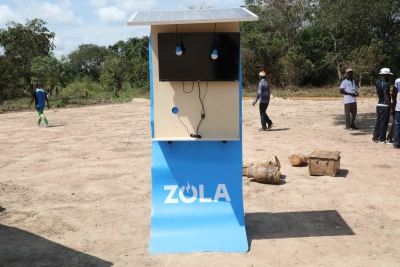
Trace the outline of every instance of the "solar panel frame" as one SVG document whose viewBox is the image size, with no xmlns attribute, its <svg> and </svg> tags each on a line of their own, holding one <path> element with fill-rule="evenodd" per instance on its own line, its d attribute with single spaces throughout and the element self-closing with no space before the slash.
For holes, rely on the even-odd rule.
<svg viewBox="0 0 400 267">
<path fill-rule="evenodd" d="M 136 12 L 131 16 L 127 22 L 127 26 L 148 25 L 157 25 L 180 24 L 212 23 L 223 22 L 253 21 L 257 21 L 259 17 L 245 8 L 225 8 L 223 9 L 200 9 L 176 10 Z"/>
</svg>

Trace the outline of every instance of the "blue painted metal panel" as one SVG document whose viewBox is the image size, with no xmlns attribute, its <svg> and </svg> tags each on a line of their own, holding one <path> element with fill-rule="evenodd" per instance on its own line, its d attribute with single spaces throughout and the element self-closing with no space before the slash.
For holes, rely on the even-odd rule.
<svg viewBox="0 0 400 267">
<path fill-rule="evenodd" d="M 185 141 L 171 142 L 173 143 L 153 141 L 152 146 L 152 211 L 150 253 L 192 252 L 207 251 L 234 252 L 245 252 L 249 249 L 245 230 L 242 191 L 241 141 L 229 141 L 224 144 L 222 141 L 198 142 Z"/>
<path fill-rule="evenodd" d="M 149 48 L 149 61 L 150 87 L 150 97 L 151 119 L 150 118 L 151 124 L 151 130 L 152 138 L 154 138 L 154 90 L 153 85 L 154 87 L 153 77 L 153 73 L 152 54 L 153 53 L 152 46 L 152 34 L 150 31 Z"/>
<path fill-rule="evenodd" d="M 218 252 L 248 252 L 248 243 L 245 228 L 242 189 L 242 140 L 237 141 L 228 141 L 224 143 L 220 141 L 175 141 L 170 144 L 165 141 L 152 141 L 152 203 L 150 249 L 150 253 L 167 253 L 213 251 Z M 152 56 L 152 39 L 150 34 L 149 58 L 150 62 L 150 84 L 152 137 L 154 138 L 154 94 Z M 241 101 L 239 101 L 240 107 L 240 138 L 242 134 L 242 121 Z M 238 90 L 241 97 L 241 72 Z"/>
</svg>

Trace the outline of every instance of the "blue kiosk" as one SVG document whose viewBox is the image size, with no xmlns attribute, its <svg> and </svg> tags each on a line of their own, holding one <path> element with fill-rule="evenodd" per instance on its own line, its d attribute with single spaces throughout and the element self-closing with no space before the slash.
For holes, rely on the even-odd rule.
<svg viewBox="0 0 400 267">
<path fill-rule="evenodd" d="M 245 226 L 242 187 L 242 120 L 241 105 L 242 89 L 239 21 L 256 21 L 258 17 L 244 8 L 223 9 L 137 12 L 127 21 L 128 26 L 143 25 L 151 25 L 149 52 L 152 141 L 152 200 L 150 253 L 170 253 L 211 251 L 216 252 L 248 252 L 248 243 Z"/>
</svg>

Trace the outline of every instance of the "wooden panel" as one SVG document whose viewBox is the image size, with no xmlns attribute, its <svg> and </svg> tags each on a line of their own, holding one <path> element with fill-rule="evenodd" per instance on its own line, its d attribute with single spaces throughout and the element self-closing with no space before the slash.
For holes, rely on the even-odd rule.
<svg viewBox="0 0 400 267">
<path fill-rule="evenodd" d="M 202 107 L 199 98 L 198 82 L 195 82 L 193 91 L 190 93 L 184 93 L 182 82 L 160 82 L 158 68 L 158 33 L 170 33 L 176 31 L 176 25 L 151 26 L 152 37 L 153 57 L 153 85 L 154 107 L 154 138 L 160 140 L 165 140 L 169 138 L 176 140 L 186 140 L 190 138 L 188 132 L 195 134 L 196 130 L 201 118 L 201 113 Z M 240 140 L 239 82 L 200 82 L 200 93 L 202 99 L 206 92 L 204 99 L 205 117 L 199 129 L 199 134 L 203 137 L 199 140 Z M 178 26 L 178 32 L 214 32 L 214 23 L 206 24 L 190 24 Z M 239 23 L 217 23 L 216 32 L 238 32 L 239 27 Z M 193 82 L 184 82 L 186 92 L 192 89 Z M 171 110 L 175 107 L 179 109 L 178 114 L 174 114 Z"/>
</svg>

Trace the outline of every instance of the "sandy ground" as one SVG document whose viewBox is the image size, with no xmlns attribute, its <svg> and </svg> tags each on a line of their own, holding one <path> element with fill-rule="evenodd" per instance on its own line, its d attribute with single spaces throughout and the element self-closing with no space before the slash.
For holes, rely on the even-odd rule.
<svg viewBox="0 0 400 267">
<path fill-rule="evenodd" d="M 259 122 L 258 107 L 251 107 L 251 100 L 243 100 L 243 160 L 255 160 L 276 154 L 282 165 L 282 179 L 279 185 L 259 184 L 244 177 L 243 182 L 246 226 L 250 248 L 248 253 L 202 253 L 151 255 L 148 251 L 149 245 L 151 204 L 151 185 L 150 164 L 151 160 L 150 109 L 148 100 L 137 99 L 125 104 L 95 106 L 67 109 L 52 109 L 44 111 L 52 124 L 51 128 L 35 127 L 36 111 L 1 114 L 0 131 L 0 266 L 246 266 L 400 266 L 400 179 L 399 151 L 388 145 L 382 145 L 371 142 L 373 127 L 375 120 L 375 100 L 359 100 L 357 125 L 361 130 L 349 132 L 344 130 L 343 104 L 341 100 L 294 100 L 273 98 L 268 112 L 275 125 L 271 132 L 258 132 Z M 307 167 L 291 167 L 288 157 L 295 152 L 310 154 L 315 149 L 341 151 L 341 169 L 337 177 L 321 177 L 309 176 Z"/>
</svg>

